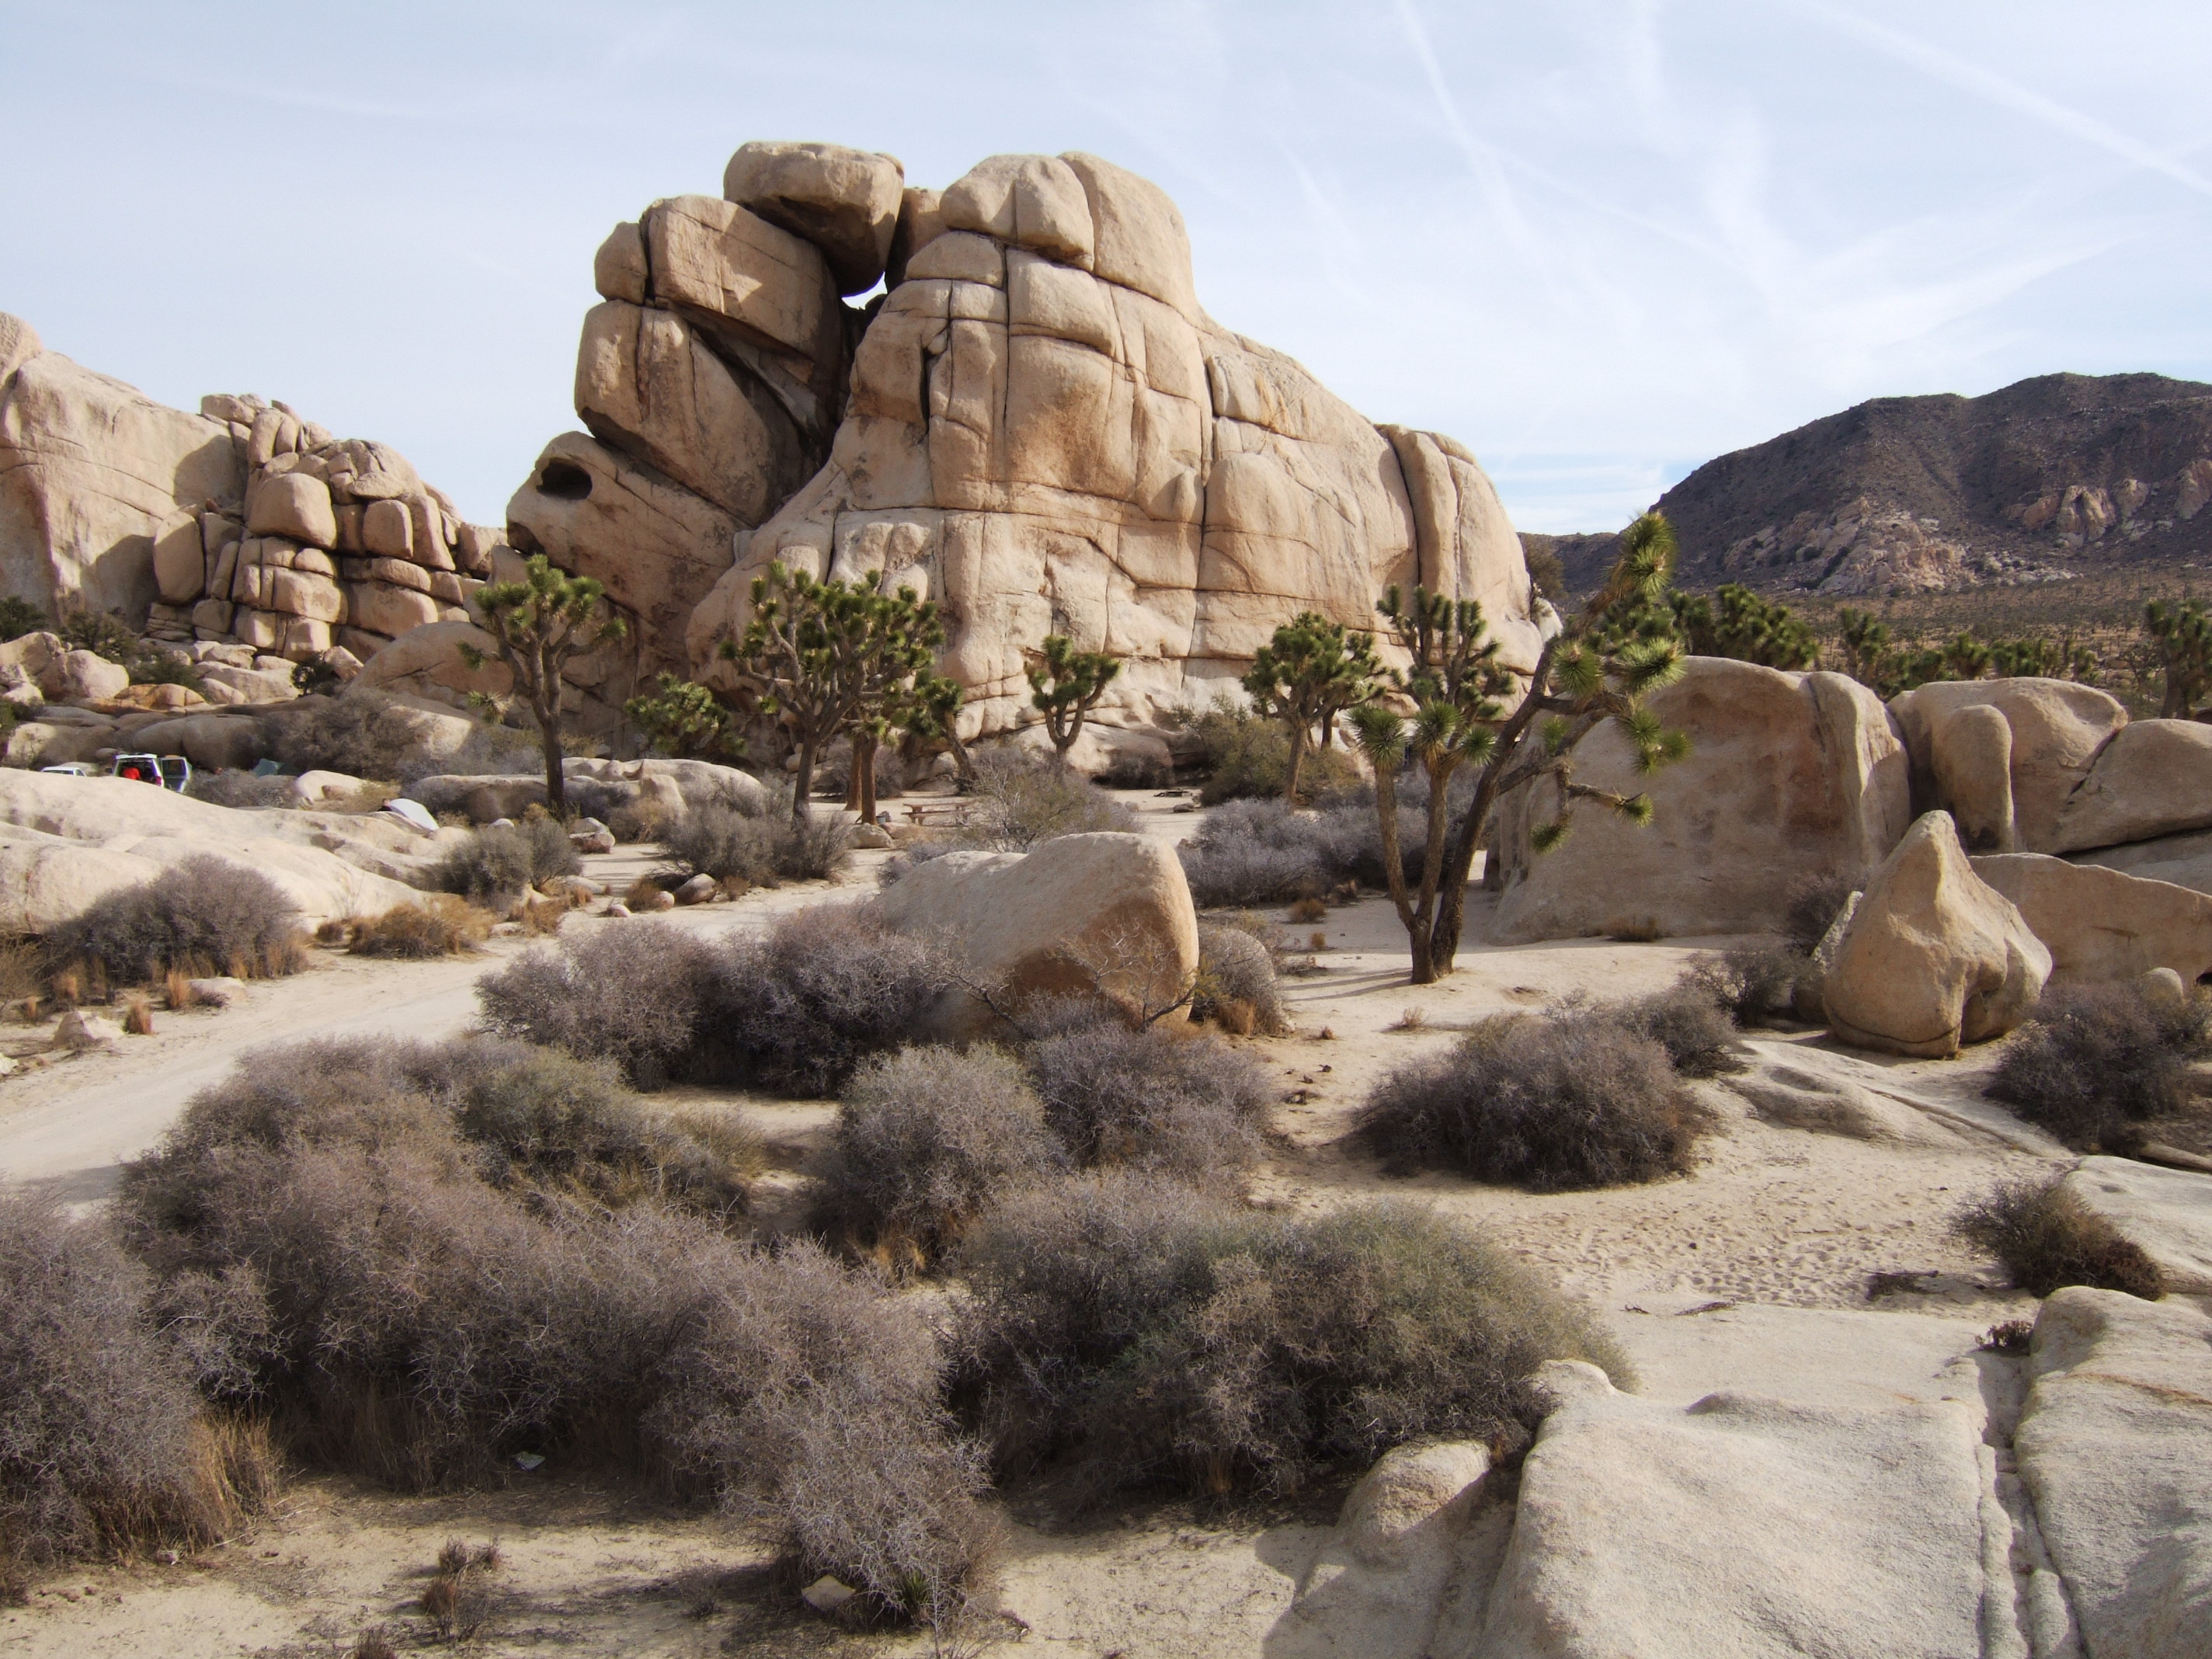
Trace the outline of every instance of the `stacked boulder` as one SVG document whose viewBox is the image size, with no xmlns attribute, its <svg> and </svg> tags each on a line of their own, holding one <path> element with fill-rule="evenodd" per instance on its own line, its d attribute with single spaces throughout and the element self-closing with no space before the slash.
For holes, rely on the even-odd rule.
<svg viewBox="0 0 2212 1659">
<path fill-rule="evenodd" d="M 818 577 L 882 574 L 941 603 L 950 633 L 942 669 L 966 689 L 963 738 L 1007 732 L 1032 723 L 1024 655 L 1055 632 L 1127 663 L 1093 728 L 1101 736 L 1154 744 L 1164 715 L 1234 682 L 1274 628 L 1304 610 L 1371 629 L 1376 598 L 1393 582 L 1481 600 L 1509 663 L 1529 665 L 1552 618 L 1533 592 L 1517 539 L 1480 465 L 1454 440 L 1369 422 L 1290 359 L 1220 327 L 1198 305 L 1182 216 L 1158 186 L 1092 155 L 994 155 L 942 191 L 908 186 L 894 158 L 825 144 L 747 143 L 730 161 L 722 198 L 677 197 L 614 230 L 594 262 L 602 303 L 586 318 L 574 403 L 588 432 L 554 439 L 507 509 L 513 544 L 602 580 L 635 623 L 644 667 L 725 677 L 716 650 L 747 621 L 751 580 L 775 560 Z M 886 292 L 862 311 L 842 303 L 881 280 Z"/>
<path fill-rule="evenodd" d="M 297 663 L 340 647 L 363 661 L 398 637 L 428 623 L 465 619 L 466 599 L 492 574 L 500 533 L 464 522 L 448 496 L 422 481 L 410 464 L 390 447 L 360 440 L 340 440 L 284 406 L 253 397 L 216 395 L 202 399 L 202 414 L 223 424 L 238 455 L 242 485 L 236 501 L 211 501 L 165 521 L 153 540 L 153 564 L 161 598 L 148 614 L 155 637 L 227 641 Z"/>
</svg>

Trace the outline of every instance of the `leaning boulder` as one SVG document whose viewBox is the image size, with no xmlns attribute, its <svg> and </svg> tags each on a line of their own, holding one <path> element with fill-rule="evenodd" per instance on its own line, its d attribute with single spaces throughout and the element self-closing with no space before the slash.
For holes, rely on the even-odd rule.
<svg viewBox="0 0 2212 1659">
<path fill-rule="evenodd" d="M 1500 806 L 1491 856 L 1503 860 L 1504 885 L 1493 934 L 1504 944 L 1602 934 L 1628 912 L 1669 936 L 1728 934 L 1778 929 L 1805 871 L 1868 872 L 1886 857 L 1908 824 L 1906 759 L 1878 698 L 1841 674 L 1786 672 L 1733 659 L 1691 658 L 1680 680 L 1650 696 L 1646 705 L 1660 720 L 1688 734 L 1690 755 L 1654 774 L 1643 771 L 1627 737 L 1610 723 L 1593 732 L 1577 750 L 1577 782 L 1629 794 L 1648 791 L 1656 805 L 1652 822 L 1641 827 L 1590 807 L 1578 812 L 1567 841 L 1541 855 L 1529 849 L 1533 825 L 1552 817 L 1553 799 L 1540 788 L 1521 790 Z"/>
<path fill-rule="evenodd" d="M 2013 903 L 2052 956 L 2052 983 L 2132 981 L 2157 968 L 2171 969 L 2187 985 L 2212 971 L 2212 896 L 2157 880 L 2042 854 L 2021 854 L 1974 858 L 1974 873 Z"/>
<path fill-rule="evenodd" d="M 2086 777 L 2068 798 L 2060 811 L 2051 852 L 2063 853 L 2148 840 L 2212 827 L 2212 726 L 2190 720 L 2155 720 L 2134 722 L 2116 733 L 2098 754 Z"/>
<path fill-rule="evenodd" d="M 1842 1042 L 1910 1056 L 1942 1057 L 1955 1054 L 1961 1044 L 2001 1036 L 2023 1019 L 2051 974 L 2052 957 L 2011 902 L 1976 876 L 1948 813 L 1932 812 L 1917 820 L 1869 882 L 1842 939 L 1823 985 L 1829 1030 Z"/>
<path fill-rule="evenodd" d="M 1066 836 L 1042 843 L 1029 854 L 957 852 L 923 863 L 892 885 L 880 900 L 884 921 L 895 931 L 936 939 L 953 952 L 969 988 L 948 993 L 935 1023 L 949 1035 L 977 1035 L 998 1024 L 979 991 L 1009 1014 L 1051 995 L 1104 995 L 1146 1014 L 1179 1002 L 1193 984 L 1199 962 L 1196 916 L 1181 863 L 1165 843 L 1137 835 L 1101 832 Z"/>
<path fill-rule="evenodd" d="M 823 253 L 841 295 L 864 293 L 884 275 L 903 195 L 903 166 L 894 157 L 829 143 L 754 140 L 739 147 L 725 168 L 724 197 L 812 244 Z"/>
<path fill-rule="evenodd" d="M 2212 1626 L 2212 1317 L 2178 1302 L 2149 1303 L 2119 1292 L 2069 1286 L 2045 1300 L 2038 1316 L 2028 1367 L 2032 1382 L 2014 1443 L 2021 1475 L 2033 1498 L 2040 1532 L 2078 1624 L 2081 1650 L 2102 1659 L 2175 1659 L 2206 1654 Z"/>
<path fill-rule="evenodd" d="M 267 738 L 262 723 L 250 718 L 195 713 L 136 727 L 127 739 L 131 748 L 159 756 L 182 755 L 198 770 L 252 769 L 267 753 Z"/>
</svg>

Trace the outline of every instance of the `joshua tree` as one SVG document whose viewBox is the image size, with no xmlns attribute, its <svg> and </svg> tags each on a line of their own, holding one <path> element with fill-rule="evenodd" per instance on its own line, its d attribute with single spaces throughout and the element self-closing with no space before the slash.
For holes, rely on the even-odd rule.
<svg viewBox="0 0 2212 1659">
<path fill-rule="evenodd" d="M 1047 729 L 1055 750 L 1055 764 L 1065 769 L 1067 754 L 1079 737 L 1085 719 L 1121 671 L 1121 661 L 1107 652 L 1079 652 L 1066 635 L 1051 635 L 1045 637 L 1036 659 L 1027 665 L 1026 674 L 1032 690 L 1032 705 L 1045 715 Z"/>
<path fill-rule="evenodd" d="M 1310 611 L 1277 629 L 1271 641 L 1260 647 L 1242 684 L 1262 713 L 1283 720 L 1290 738 L 1284 799 L 1294 805 L 1309 738 L 1317 727 L 1326 745 L 1338 715 L 1368 702 L 1375 695 L 1380 667 L 1369 635 L 1354 634 Z"/>
<path fill-rule="evenodd" d="M 1531 837 L 1537 851 L 1548 851 L 1565 837 L 1576 803 L 1591 800 L 1640 824 L 1654 810 L 1647 793 L 1625 797 L 1574 781 L 1573 754 L 1582 739 L 1607 720 L 1616 722 L 1630 739 L 1643 770 L 1651 771 L 1687 752 L 1683 734 L 1664 730 L 1638 699 L 1679 675 L 1682 650 L 1668 623 L 1664 599 L 1674 550 L 1672 532 L 1658 514 L 1644 514 L 1625 531 L 1613 573 L 1571 630 L 1546 642 L 1526 682 L 1499 663 L 1479 604 L 1416 590 L 1408 602 L 1394 586 L 1377 607 L 1413 660 L 1409 670 L 1390 675 L 1398 690 L 1414 708 L 1411 720 L 1378 702 L 1364 705 L 1353 714 L 1358 738 L 1376 765 L 1383 862 L 1394 902 L 1410 938 L 1413 983 L 1429 983 L 1450 970 L 1462 927 L 1465 890 L 1486 820 L 1505 794 L 1547 779 L 1555 793 L 1555 812 Z M 1430 789 L 1425 851 L 1417 891 L 1408 892 L 1398 843 L 1395 775 L 1409 752 L 1428 775 Z M 1455 833 L 1449 822 L 1450 780 L 1463 765 L 1477 769 L 1473 799 Z"/>
<path fill-rule="evenodd" d="M 957 732 L 957 718 L 964 692 L 957 682 L 948 677 L 933 675 L 916 679 L 906 731 L 921 744 L 925 755 L 944 750 L 951 754 L 956 763 L 959 782 L 963 790 L 973 786 L 975 777 L 974 764 Z"/>
<path fill-rule="evenodd" d="M 1887 676 L 1892 657 L 1889 627 L 1869 613 L 1845 607 L 1838 612 L 1844 673 L 1881 695 L 1888 695 Z"/>
<path fill-rule="evenodd" d="M 849 583 L 841 577 L 823 580 L 775 562 L 751 585 L 752 616 L 738 641 L 724 641 L 720 653 L 756 690 L 762 713 L 781 717 L 799 744 L 792 812 L 795 822 L 806 817 L 815 764 L 821 749 L 842 732 L 852 732 L 855 773 L 865 778 L 862 811 L 873 817 L 873 750 L 887 724 L 896 724 L 916 680 L 927 677 L 945 635 L 936 604 L 921 600 L 910 586 L 885 594 L 879 570 Z"/>
<path fill-rule="evenodd" d="M 733 726 L 729 711 L 708 687 L 665 672 L 659 676 L 657 691 L 629 699 L 623 705 L 625 715 L 642 731 L 653 745 L 678 758 L 722 759 L 742 755 L 746 744 Z"/>
<path fill-rule="evenodd" d="M 522 580 L 489 584 L 477 590 L 473 603 L 538 726 L 544 750 L 549 809 L 556 818 L 566 815 L 562 738 L 563 668 L 575 653 L 620 637 L 624 630 L 619 617 L 599 615 L 605 591 L 597 579 L 569 575 L 556 568 L 543 554 L 529 556 Z M 464 645 L 461 654 L 472 669 L 481 667 L 487 658 L 480 649 Z"/>
<path fill-rule="evenodd" d="M 2174 603 L 2152 599 L 2145 607 L 2144 632 L 2155 648 L 2164 682 L 2160 718 L 2191 718 L 2212 690 L 2212 617 L 2201 599 L 2185 598 Z"/>
<path fill-rule="evenodd" d="M 1818 644 L 1811 630 L 1781 605 L 1766 599 L 1740 584 L 1723 584 L 1711 599 L 1675 592 L 1668 599 L 1686 649 L 1692 654 L 1725 657 L 1787 670 L 1811 668 L 1818 660 Z"/>
</svg>

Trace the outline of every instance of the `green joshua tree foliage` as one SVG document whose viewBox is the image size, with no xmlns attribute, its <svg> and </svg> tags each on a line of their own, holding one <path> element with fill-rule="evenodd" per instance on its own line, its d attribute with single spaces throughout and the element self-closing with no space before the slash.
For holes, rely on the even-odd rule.
<svg viewBox="0 0 2212 1659">
<path fill-rule="evenodd" d="M 854 773 L 864 779 L 863 811 L 874 816 L 873 751 L 886 729 L 902 721 L 915 684 L 927 677 L 945 636 L 938 607 L 907 586 L 885 593 L 880 570 L 849 582 L 842 577 L 820 580 L 775 562 L 751 584 L 752 614 L 739 638 L 723 641 L 720 653 L 756 693 L 761 712 L 781 719 L 799 745 L 793 805 L 794 822 L 807 817 L 815 763 L 823 748 L 841 733 L 853 733 Z"/>
<path fill-rule="evenodd" d="M 1295 805 L 1308 743 L 1317 729 L 1324 746 L 1331 740 L 1337 717 L 1373 698 L 1381 669 L 1370 635 L 1350 633 L 1345 627 L 1308 611 L 1276 629 L 1270 641 L 1260 647 L 1241 683 L 1262 713 L 1284 722 L 1290 743 L 1284 799 Z"/>
<path fill-rule="evenodd" d="M 1121 661 L 1107 652 L 1080 652 L 1067 636 L 1049 635 L 1025 671 L 1032 692 L 1031 704 L 1045 715 L 1047 729 L 1055 750 L 1055 763 L 1064 769 L 1068 753 L 1078 738 L 1085 719 L 1121 672 Z"/>
<path fill-rule="evenodd" d="M 549 809 L 556 818 L 566 815 L 562 741 L 563 668 L 574 653 L 620 637 L 625 629 L 620 617 L 601 612 L 605 590 L 599 580 L 562 573 L 542 554 L 530 556 L 520 580 L 489 584 L 477 591 L 472 602 L 538 727 L 544 759 Z M 488 656 L 477 647 L 463 646 L 462 655 L 471 669 L 481 667 Z"/>
<path fill-rule="evenodd" d="M 1465 891 L 1486 820 L 1504 794 L 1544 782 L 1554 790 L 1554 814 L 1533 836 L 1538 852 L 1555 848 L 1568 832 L 1576 804 L 1593 801 L 1637 823 L 1648 822 L 1653 809 L 1648 793 L 1624 796 L 1578 783 L 1573 776 L 1574 750 L 1600 724 L 1614 720 L 1630 738 L 1643 769 L 1650 772 L 1688 752 L 1684 735 L 1667 730 L 1639 703 L 1643 695 L 1679 676 L 1683 652 L 1669 624 L 1666 594 L 1675 550 L 1672 532 L 1661 515 L 1645 514 L 1624 532 L 1614 571 L 1572 628 L 1547 642 L 1526 681 L 1500 664 L 1479 604 L 1416 591 L 1408 601 L 1393 586 L 1376 607 L 1413 662 L 1389 678 L 1414 709 L 1410 720 L 1378 702 L 1363 705 L 1352 715 L 1358 739 L 1376 765 L 1382 855 L 1393 900 L 1410 939 L 1413 983 L 1428 983 L 1450 971 L 1462 924 Z M 1408 754 L 1429 775 L 1430 799 L 1425 851 L 1418 887 L 1409 891 L 1398 848 L 1395 779 Z M 1449 822 L 1450 781 L 1463 766 L 1477 769 L 1473 799 L 1455 830 Z"/>
<path fill-rule="evenodd" d="M 723 760 L 741 757 L 746 746 L 727 709 L 707 686 L 665 672 L 658 677 L 656 691 L 629 699 L 623 704 L 624 713 L 655 748 L 675 758 Z"/>
<path fill-rule="evenodd" d="M 1723 584 L 1711 599 L 1677 592 L 1668 596 L 1679 631 L 1690 654 L 1724 657 L 1786 670 L 1809 669 L 1818 662 L 1818 642 L 1811 629 L 1784 606 L 1738 584 Z"/>
<path fill-rule="evenodd" d="M 1891 636 L 1888 626 L 1869 613 L 1846 607 L 1838 611 L 1844 672 L 1882 696 L 1889 695 L 1883 684 L 1884 668 L 1891 656 Z"/>
<path fill-rule="evenodd" d="M 2164 678 L 2160 718 L 2191 718 L 2212 691 L 2212 616 L 2202 600 L 2186 597 L 2178 601 L 2151 600 L 2146 606 L 2143 627 L 2147 642 L 2153 646 Z"/>
<path fill-rule="evenodd" d="M 923 753 L 949 752 L 954 759 L 963 790 L 974 784 L 975 775 L 973 763 L 957 731 L 957 718 L 963 696 L 963 687 L 949 677 L 933 675 L 916 679 L 906 730 L 921 746 Z"/>
</svg>

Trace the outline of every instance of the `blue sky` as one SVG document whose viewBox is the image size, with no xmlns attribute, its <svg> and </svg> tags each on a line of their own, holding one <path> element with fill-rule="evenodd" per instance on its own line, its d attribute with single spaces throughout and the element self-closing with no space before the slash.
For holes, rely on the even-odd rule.
<svg viewBox="0 0 2212 1659">
<path fill-rule="evenodd" d="M 2054 369 L 2212 374 L 2212 6 L 2001 0 L 1548 0 L 1509 3 L 704 5 L 29 5 L 0 3 L 0 85 L 10 134 L 0 180 L 0 307 L 27 317 L 52 347 L 180 405 L 216 389 L 277 396 L 338 432 L 395 442 L 473 517 L 494 521 L 545 439 L 574 424 L 568 393 L 593 249 L 609 226 L 662 195 L 717 191 L 728 152 L 748 137 L 826 138 L 898 154 L 914 182 L 942 185 L 994 151 L 1095 150 L 1156 179 L 1177 198 L 1192 228 L 1200 298 L 1222 322 L 1295 355 L 1371 417 L 1451 432 L 1482 455 L 1523 529 L 1613 528 L 1699 461 L 1874 395 L 1992 388 Z"/>
</svg>

